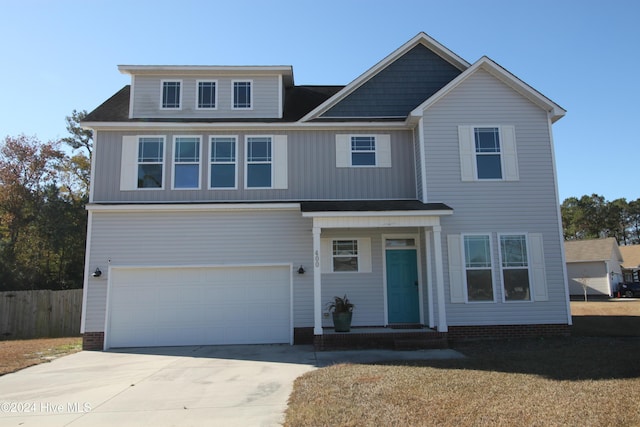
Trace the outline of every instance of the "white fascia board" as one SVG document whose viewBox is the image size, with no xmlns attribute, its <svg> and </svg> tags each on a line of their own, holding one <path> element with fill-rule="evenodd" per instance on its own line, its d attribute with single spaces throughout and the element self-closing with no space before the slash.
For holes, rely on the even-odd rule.
<svg viewBox="0 0 640 427">
<path fill-rule="evenodd" d="M 326 130 L 350 128 L 371 129 L 407 130 L 412 128 L 405 121 L 389 122 L 317 122 L 305 123 L 299 122 L 275 123 L 253 122 L 249 123 L 245 122 L 219 122 L 213 123 L 191 122 L 141 122 L 80 122 L 81 127 L 85 129 L 104 130 L 140 130 L 147 129 L 152 130 L 163 129 L 187 129 L 191 131 L 202 130 L 239 129 L 276 129 L 280 130 L 295 129 L 322 129 Z"/>
<path fill-rule="evenodd" d="M 518 78 L 501 66 L 486 56 L 483 57 L 428 99 L 411 111 L 407 120 L 407 124 L 413 123 L 417 117 L 422 117 L 424 111 L 446 96 L 463 82 L 480 69 L 485 70 L 498 79 L 549 113 L 553 123 L 566 114 L 564 109 Z"/>
<path fill-rule="evenodd" d="M 102 204 L 90 204 L 86 206 L 86 210 L 90 212 L 140 212 L 157 211 L 168 212 L 191 211 L 248 211 L 271 210 L 300 210 L 300 203 L 220 203 L 214 204 L 210 203 L 204 204 L 177 204 L 173 203 L 151 204 L 137 203 L 135 204 L 101 205 Z"/>
<path fill-rule="evenodd" d="M 378 217 L 401 216 L 410 217 L 439 216 L 452 215 L 454 211 L 446 210 L 439 210 L 427 211 L 412 210 L 408 211 L 333 211 L 303 212 L 302 217 L 321 218 L 352 217 Z"/>
<path fill-rule="evenodd" d="M 463 71 L 469 67 L 469 63 L 435 40 L 422 31 L 413 38 L 379 62 L 320 105 L 299 120 L 303 122 L 311 120 L 325 112 L 365 83 L 378 73 L 420 43 L 460 70 Z"/>
<path fill-rule="evenodd" d="M 122 74 L 137 75 L 206 75 L 214 74 L 219 75 L 259 75 L 263 76 L 268 75 L 278 75 L 283 76 L 286 85 L 291 87 L 294 83 L 293 70 L 292 66 L 279 65 L 273 66 L 220 66 L 198 65 L 118 65 L 118 69 Z"/>
<path fill-rule="evenodd" d="M 118 69 L 121 73 L 125 74 L 179 72 L 257 72 L 281 73 L 286 72 L 292 73 L 292 66 L 221 66 L 199 65 L 118 65 Z"/>
</svg>

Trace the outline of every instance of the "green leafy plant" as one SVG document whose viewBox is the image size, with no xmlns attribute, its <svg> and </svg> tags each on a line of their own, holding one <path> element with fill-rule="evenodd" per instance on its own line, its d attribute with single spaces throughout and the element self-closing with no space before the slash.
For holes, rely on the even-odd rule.
<svg viewBox="0 0 640 427">
<path fill-rule="evenodd" d="M 334 296 L 332 301 L 327 304 L 327 308 L 329 312 L 336 313 L 345 313 L 352 312 L 355 305 L 351 303 L 345 294 L 343 297 Z"/>
</svg>

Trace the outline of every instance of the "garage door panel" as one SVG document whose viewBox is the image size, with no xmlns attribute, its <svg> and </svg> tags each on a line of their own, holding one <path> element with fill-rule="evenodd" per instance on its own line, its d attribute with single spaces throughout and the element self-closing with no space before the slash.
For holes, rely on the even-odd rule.
<svg viewBox="0 0 640 427">
<path fill-rule="evenodd" d="M 107 328 L 107 339 L 109 347 L 268 343 L 289 343 L 291 338 L 290 309 L 290 274 L 288 266 L 264 267 L 158 268 L 154 269 L 134 268 L 114 268 L 111 275 L 109 303 L 110 319 Z"/>
</svg>

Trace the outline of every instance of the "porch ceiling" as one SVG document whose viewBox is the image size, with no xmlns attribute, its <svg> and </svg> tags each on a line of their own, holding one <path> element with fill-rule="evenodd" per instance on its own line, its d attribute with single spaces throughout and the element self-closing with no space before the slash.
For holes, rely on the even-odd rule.
<svg viewBox="0 0 640 427">
<path fill-rule="evenodd" d="M 442 203 L 425 203 L 415 200 L 359 200 L 355 201 L 323 201 L 301 202 L 302 216 L 313 218 L 315 227 L 328 228 L 337 228 L 341 227 L 360 228 L 400 227 L 414 226 L 425 227 L 440 225 L 440 216 L 453 214 L 453 209 Z"/>
</svg>

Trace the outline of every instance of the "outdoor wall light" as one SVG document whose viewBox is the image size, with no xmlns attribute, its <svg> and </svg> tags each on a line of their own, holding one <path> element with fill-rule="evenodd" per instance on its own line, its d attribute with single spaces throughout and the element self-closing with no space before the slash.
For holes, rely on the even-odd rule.
<svg viewBox="0 0 640 427">
<path fill-rule="evenodd" d="M 95 271 L 92 273 L 92 277 L 95 277 L 96 278 L 101 276 L 102 274 L 101 270 L 97 267 Z"/>
<path fill-rule="evenodd" d="M 305 270 L 302 265 L 301 265 L 298 270 L 297 269 L 298 274 L 304 274 L 305 272 Z"/>
</svg>

